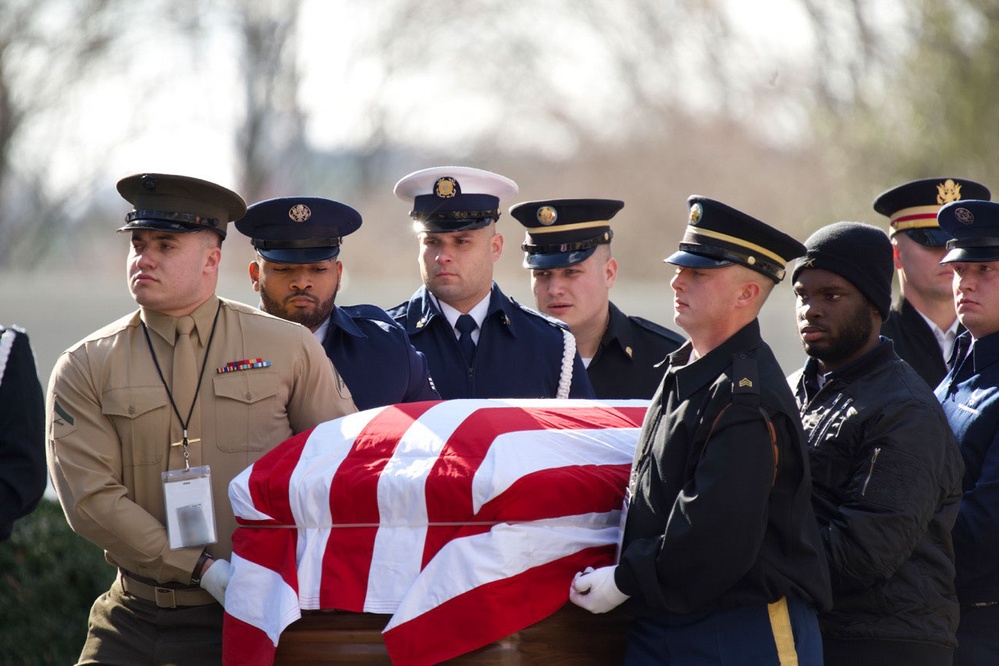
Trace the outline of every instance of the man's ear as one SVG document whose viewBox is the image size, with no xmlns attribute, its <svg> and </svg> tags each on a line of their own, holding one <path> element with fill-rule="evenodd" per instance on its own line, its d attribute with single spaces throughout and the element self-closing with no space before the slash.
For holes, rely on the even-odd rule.
<svg viewBox="0 0 999 666">
<path fill-rule="evenodd" d="M 251 261 L 248 267 L 249 277 L 250 277 L 252 286 L 255 292 L 260 292 L 259 277 L 259 264 L 255 261 Z"/>
</svg>

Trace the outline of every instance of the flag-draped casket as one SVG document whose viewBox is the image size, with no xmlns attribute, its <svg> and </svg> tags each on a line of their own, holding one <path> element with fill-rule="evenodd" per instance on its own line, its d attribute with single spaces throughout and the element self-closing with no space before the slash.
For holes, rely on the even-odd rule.
<svg viewBox="0 0 999 666">
<path fill-rule="evenodd" d="M 402 404 L 368 410 L 319 425 L 282 443 L 231 482 L 229 495 L 239 526 L 233 536 L 232 580 L 227 591 L 223 650 L 227 664 L 271 664 L 282 630 L 300 617 L 302 609 L 331 609 L 392 615 L 382 637 L 395 664 L 432 664 L 466 653 L 542 620 L 565 604 L 572 575 L 585 567 L 611 564 L 616 554 L 623 495 L 647 401 L 523 400 L 453 400 Z"/>
</svg>

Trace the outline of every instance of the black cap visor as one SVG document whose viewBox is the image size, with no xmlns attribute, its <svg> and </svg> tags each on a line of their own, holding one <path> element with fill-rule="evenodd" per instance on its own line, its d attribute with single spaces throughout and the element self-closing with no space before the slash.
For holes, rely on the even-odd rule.
<svg viewBox="0 0 999 666">
<path fill-rule="evenodd" d="M 961 247 L 951 247 L 940 263 L 945 264 L 955 262 L 986 262 L 999 261 L 999 245 L 993 246 Z"/>
<path fill-rule="evenodd" d="M 692 268 L 719 268 L 731 265 L 736 262 L 724 259 L 718 259 L 682 250 L 679 250 L 665 259 L 663 263 L 667 263 Z"/>
<path fill-rule="evenodd" d="M 596 249 L 596 245 L 585 249 L 553 253 L 525 253 L 523 266 L 530 269 L 545 270 L 568 267 L 579 263 L 592 256 Z"/>
<path fill-rule="evenodd" d="M 951 237 L 948 233 L 938 228 L 914 228 L 900 232 L 905 234 L 916 243 L 926 247 L 943 247 Z"/>
</svg>

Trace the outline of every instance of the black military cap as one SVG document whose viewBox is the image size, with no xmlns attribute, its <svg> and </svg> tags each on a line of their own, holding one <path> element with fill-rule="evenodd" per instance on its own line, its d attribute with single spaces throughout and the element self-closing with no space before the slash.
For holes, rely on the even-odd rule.
<svg viewBox="0 0 999 666">
<path fill-rule="evenodd" d="M 938 215 L 939 226 L 951 237 L 946 244 L 948 252 L 940 263 L 961 262 L 984 262 L 999 261 L 999 203 L 983 200 L 961 200 L 947 204 L 940 208 Z"/>
<path fill-rule="evenodd" d="M 510 179 L 495 173 L 470 167 L 448 166 L 429 168 L 414 172 L 400 179 L 393 190 L 399 198 L 414 203 L 410 215 L 415 220 L 414 227 L 417 232 L 449 232 L 479 229 L 499 219 L 499 200 L 513 196 L 519 191 L 517 184 Z"/>
<path fill-rule="evenodd" d="M 117 182 L 117 191 L 134 206 L 134 210 L 125 216 L 126 224 L 118 232 L 147 229 L 184 233 L 210 229 L 225 239 L 229 222 L 239 219 L 246 211 L 245 201 L 233 191 L 205 180 L 179 175 L 144 173 L 124 177 Z"/>
<path fill-rule="evenodd" d="M 255 203 L 248 208 L 244 217 L 235 224 L 237 231 L 251 238 L 252 244 L 260 256 L 270 262 L 302 264 L 322 262 L 338 256 L 342 238 L 357 230 L 362 224 L 361 215 L 353 208 L 340 202 L 318 197 L 281 197 Z"/>
<path fill-rule="evenodd" d="M 942 205 L 955 201 L 967 199 L 990 200 L 990 189 L 979 183 L 965 179 L 940 177 L 912 181 L 888 190 L 877 197 L 873 203 L 874 210 L 890 219 L 889 237 L 903 231 L 917 243 L 930 247 L 942 247 L 948 240 L 947 234 L 940 229 L 937 220 L 937 213 Z"/>
<path fill-rule="evenodd" d="M 738 263 L 756 271 L 779 283 L 786 275 L 786 265 L 790 260 L 805 254 L 806 249 L 804 245 L 790 236 L 740 211 L 715 200 L 699 196 L 690 196 L 687 201 L 689 208 L 689 223 L 678 251 L 663 261 L 672 264 L 695 268 L 716 268 Z"/>
<path fill-rule="evenodd" d="M 527 228 L 526 238 L 521 247 L 525 251 L 524 266 L 533 269 L 546 269 L 566 267 L 582 262 L 594 253 L 598 245 L 610 243 L 613 236 L 609 221 L 624 205 L 623 201 L 604 199 L 558 199 L 524 202 L 511 207 L 509 213 Z"/>
</svg>

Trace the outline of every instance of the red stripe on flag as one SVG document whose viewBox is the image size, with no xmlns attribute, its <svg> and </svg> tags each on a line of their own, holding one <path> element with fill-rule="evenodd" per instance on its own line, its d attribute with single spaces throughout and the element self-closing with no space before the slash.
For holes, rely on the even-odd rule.
<svg viewBox="0 0 999 666">
<path fill-rule="evenodd" d="M 280 524 L 295 525 L 295 520 L 290 504 L 288 489 L 290 485 L 290 479 L 299 461 L 300 455 L 314 429 L 309 429 L 292 437 L 260 458 L 253 466 L 248 485 L 254 507 L 270 516 Z"/>
<path fill-rule="evenodd" d="M 472 486 L 475 471 L 481 464 L 493 440 L 504 434 L 523 431 L 621 428 L 640 427 L 647 407 L 611 409 L 595 406 L 576 408 L 537 408 L 503 407 L 480 409 L 469 415 L 454 432 L 445 445 L 427 480 L 427 511 L 429 523 L 421 566 L 421 570 L 454 535 L 459 528 L 450 525 L 467 521 L 473 515 Z"/>
<path fill-rule="evenodd" d="M 440 402 L 428 401 L 387 406 L 356 436 L 350 451 L 332 478 L 330 492 L 330 508 L 333 526 L 323 560 L 323 578 L 320 590 L 320 607 L 335 608 L 359 612 L 363 611 L 378 524 L 380 520 L 377 495 L 379 478 L 405 433 L 418 418 Z M 359 524 L 372 524 L 374 527 L 353 527 L 337 528 L 336 524 Z"/>
<path fill-rule="evenodd" d="M 226 614 L 224 619 L 223 636 L 223 666 L 273 666 L 276 648 L 264 631 L 252 625 Z"/>
<path fill-rule="evenodd" d="M 584 550 L 512 576 L 476 587 L 384 633 L 383 638 L 392 663 L 416 666 L 436 664 L 479 648 L 507 636 L 548 617 L 567 602 L 569 588 L 573 575 L 587 566 L 599 567 L 613 564 L 616 546 L 604 546 Z"/>
</svg>

